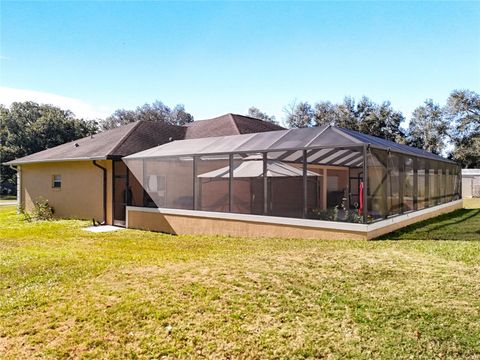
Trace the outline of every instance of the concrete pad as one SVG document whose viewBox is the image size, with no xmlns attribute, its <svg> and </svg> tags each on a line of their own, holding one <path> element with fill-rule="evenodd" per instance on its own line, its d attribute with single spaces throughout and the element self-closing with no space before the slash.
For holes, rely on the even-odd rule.
<svg viewBox="0 0 480 360">
<path fill-rule="evenodd" d="M 95 233 L 112 232 L 120 230 L 124 230 L 126 228 L 109 225 L 101 225 L 99 226 L 92 226 L 85 228 L 81 229 L 83 230 Z"/>
</svg>

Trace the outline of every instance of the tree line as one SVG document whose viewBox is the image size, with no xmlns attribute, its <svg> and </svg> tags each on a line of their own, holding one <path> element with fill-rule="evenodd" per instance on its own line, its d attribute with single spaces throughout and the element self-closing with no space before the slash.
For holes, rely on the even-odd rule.
<svg viewBox="0 0 480 360">
<path fill-rule="evenodd" d="M 86 121 L 76 118 L 70 110 L 63 110 L 58 107 L 27 101 L 25 102 L 15 102 L 8 108 L 0 104 L 0 164 L 18 158 L 93 134 L 98 131 L 98 121 Z M 0 165 L 0 185 L 5 186 L 15 184 L 15 171 L 6 165 Z M 5 188 L 0 189 L 0 194 L 6 191 Z"/>
<path fill-rule="evenodd" d="M 405 116 L 399 111 L 394 109 L 388 100 L 378 104 L 364 96 L 358 101 L 348 96 L 340 103 L 332 103 L 328 101 L 320 101 L 312 105 L 307 102 L 293 102 L 283 108 L 285 115 L 283 121 L 286 126 L 292 128 L 311 127 L 329 124 L 361 132 L 389 140 L 414 146 L 439 154 L 445 151 L 447 144 L 453 145 L 449 157 L 469 168 L 480 167 L 480 94 L 469 90 L 453 90 L 443 107 L 429 99 L 415 109 L 406 128 L 403 127 L 406 122 Z M 88 120 L 77 118 L 71 111 L 48 105 L 28 101 L 11 103 L 10 107 L 0 106 L 0 163 L 18 158 L 105 130 L 112 129 L 133 122 L 142 120 L 163 122 L 167 124 L 184 125 L 193 121 L 194 117 L 181 104 L 170 107 L 159 101 L 140 106 L 133 110 L 118 109 L 106 119 Z M 249 107 L 246 115 L 279 124 L 277 119 L 255 107 Z M 14 170 L 2 165 L 0 169 L 0 183 L 14 183 Z"/>
<path fill-rule="evenodd" d="M 352 97 L 346 97 L 341 104 L 333 104 L 328 101 L 320 101 L 312 106 L 307 102 L 292 103 L 284 108 L 286 125 L 291 128 L 302 127 L 309 127 L 330 124 L 416 147 L 438 154 L 444 153 L 449 143 L 453 146 L 447 155 L 454 160 L 469 168 L 480 167 L 480 95 L 474 91 L 466 90 L 453 90 L 449 96 L 446 103 L 442 106 L 428 99 L 413 111 L 406 128 L 402 127 L 406 122 L 404 115 L 399 111 L 393 109 L 390 102 L 386 101 L 380 104 L 376 104 L 367 97 L 362 97 L 357 103 Z"/>
</svg>

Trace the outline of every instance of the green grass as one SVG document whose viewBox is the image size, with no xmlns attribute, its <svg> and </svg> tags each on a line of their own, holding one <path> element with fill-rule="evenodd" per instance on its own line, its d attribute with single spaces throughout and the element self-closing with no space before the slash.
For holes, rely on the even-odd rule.
<svg viewBox="0 0 480 360">
<path fill-rule="evenodd" d="M 87 222 L 71 220 L 30 223 L 22 222 L 10 206 L 0 208 L 0 359 L 41 358 L 286 358 L 396 358 L 419 359 L 449 358 L 480 359 L 480 217 L 479 210 L 462 210 L 391 235 L 395 241 L 322 241 L 295 239 L 246 239 L 223 237 L 174 236 L 130 230 L 104 234 L 94 234 L 81 231 Z"/>
<path fill-rule="evenodd" d="M 16 201 L 16 198 L 0 198 L 0 204 L 5 203 L 11 203 Z"/>
<path fill-rule="evenodd" d="M 445 214 L 432 219 L 417 223 L 393 233 L 385 235 L 380 239 L 389 240 L 422 240 L 426 239 L 437 240 L 449 240 L 480 241 L 480 209 L 459 209 L 452 213 Z"/>
<path fill-rule="evenodd" d="M 10 202 L 12 201 L 16 201 L 16 196 L 14 195 L 0 195 L 0 201 L 6 201 Z"/>
</svg>

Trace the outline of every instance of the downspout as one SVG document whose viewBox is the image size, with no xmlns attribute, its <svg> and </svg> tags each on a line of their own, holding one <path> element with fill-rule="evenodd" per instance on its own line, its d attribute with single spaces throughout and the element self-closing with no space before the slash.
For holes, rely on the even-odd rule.
<svg viewBox="0 0 480 360">
<path fill-rule="evenodd" d="M 96 160 L 93 160 L 93 165 L 99 168 L 103 171 L 103 220 L 102 224 L 106 224 L 107 212 L 107 169 L 103 167 L 96 163 Z"/>
<path fill-rule="evenodd" d="M 22 211 L 22 202 L 21 179 L 21 168 L 20 166 L 16 167 L 12 165 L 9 166 L 9 167 L 14 170 L 16 171 L 17 179 L 17 213 L 21 213 Z"/>
</svg>

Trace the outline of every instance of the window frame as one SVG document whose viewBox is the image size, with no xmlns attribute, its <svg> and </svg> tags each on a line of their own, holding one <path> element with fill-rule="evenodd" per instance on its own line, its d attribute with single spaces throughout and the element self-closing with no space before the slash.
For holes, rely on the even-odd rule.
<svg viewBox="0 0 480 360">
<path fill-rule="evenodd" d="M 52 176 L 52 189 L 60 190 L 62 187 L 62 176 L 59 174 L 55 174 L 53 175 Z M 56 186 L 57 183 L 60 186 Z"/>
</svg>

